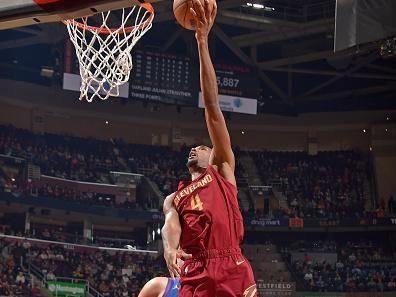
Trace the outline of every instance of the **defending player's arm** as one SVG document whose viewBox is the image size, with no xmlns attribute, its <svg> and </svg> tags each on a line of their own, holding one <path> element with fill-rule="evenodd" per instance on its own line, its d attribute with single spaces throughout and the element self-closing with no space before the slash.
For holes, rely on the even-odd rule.
<svg viewBox="0 0 396 297">
<path fill-rule="evenodd" d="M 174 194 L 170 194 L 165 200 L 163 206 L 163 210 L 165 217 L 165 222 L 162 228 L 162 237 L 164 249 L 164 257 L 169 271 L 172 278 L 176 277 L 180 277 L 180 268 L 177 264 L 177 259 L 179 258 L 183 259 L 190 258 L 192 255 L 187 254 L 183 251 L 178 249 L 180 240 L 181 232 L 181 227 L 180 223 L 179 216 L 173 204 Z"/>
<path fill-rule="evenodd" d="M 213 10 L 210 8 L 209 1 L 205 0 L 203 6 L 199 0 L 194 0 L 194 7 L 197 9 L 191 11 L 195 16 L 197 23 L 196 37 L 198 45 L 200 68 L 200 81 L 202 94 L 205 107 L 205 113 L 206 123 L 213 148 L 211 156 L 210 163 L 218 166 L 220 171 L 226 179 L 235 184 L 234 170 L 235 166 L 235 160 L 231 145 L 230 137 L 227 128 L 224 117 L 221 111 L 219 103 L 217 81 L 215 71 L 210 57 L 208 45 L 208 35 L 215 19 L 217 8 L 215 3 Z"/>
</svg>

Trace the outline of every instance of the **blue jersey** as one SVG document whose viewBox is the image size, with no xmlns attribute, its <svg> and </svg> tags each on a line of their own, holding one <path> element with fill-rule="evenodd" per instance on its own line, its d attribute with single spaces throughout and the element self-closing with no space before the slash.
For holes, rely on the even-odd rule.
<svg viewBox="0 0 396 297">
<path fill-rule="evenodd" d="M 179 293 L 180 283 L 180 279 L 176 278 L 177 279 L 169 278 L 168 277 L 168 281 L 163 297 L 178 297 Z"/>
</svg>

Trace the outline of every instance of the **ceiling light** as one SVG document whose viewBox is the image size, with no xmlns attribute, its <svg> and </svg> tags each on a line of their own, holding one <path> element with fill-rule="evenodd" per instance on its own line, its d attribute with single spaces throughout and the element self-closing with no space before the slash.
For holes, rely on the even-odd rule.
<svg viewBox="0 0 396 297">
<path fill-rule="evenodd" d="M 275 8 L 266 6 L 264 7 L 263 7 L 265 11 L 270 11 L 268 12 L 275 11 Z"/>
<path fill-rule="evenodd" d="M 265 6 L 263 4 L 255 3 L 253 4 L 253 8 L 260 9 L 264 9 Z"/>
</svg>

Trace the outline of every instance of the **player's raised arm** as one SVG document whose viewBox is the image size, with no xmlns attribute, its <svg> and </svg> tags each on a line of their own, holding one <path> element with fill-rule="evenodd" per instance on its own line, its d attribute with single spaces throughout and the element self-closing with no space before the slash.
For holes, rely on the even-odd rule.
<svg viewBox="0 0 396 297">
<path fill-rule="evenodd" d="M 197 23 L 197 27 L 195 36 L 198 44 L 200 67 L 200 81 L 202 94 L 205 107 L 205 114 L 206 122 L 209 134 L 213 147 L 210 163 L 216 165 L 223 167 L 224 163 L 228 165 L 233 173 L 235 166 L 235 162 L 234 155 L 232 151 L 230 138 L 224 118 L 220 108 L 218 94 L 218 89 L 216 76 L 209 52 L 208 43 L 208 35 L 213 24 L 217 10 L 217 6 L 211 7 L 208 0 L 205 0 L 203 6 L 199 0 L 194 0 L 194 5 L 195 9 L 190 9 L 195 17 Z"/>
<path fill-rule="evenodd" d="M 192 256 L 187 254 L 182 251 L 183 250 L 178 250 L 180 240 L 181 232 L 181 227 L 180 223 L 179 216 L 173 204 L 174 194 L 170 194 L 165 200 L 163 206 L 163 210 L 165 217 L 165 222 L 162 228 L 162 237 L 164 249 L 164 257 L 169 271 L 172 278 L 176 277 L 180 277 L 180 268 L 177 264 L 177 258 L 185 259 Z"/>
</svg>

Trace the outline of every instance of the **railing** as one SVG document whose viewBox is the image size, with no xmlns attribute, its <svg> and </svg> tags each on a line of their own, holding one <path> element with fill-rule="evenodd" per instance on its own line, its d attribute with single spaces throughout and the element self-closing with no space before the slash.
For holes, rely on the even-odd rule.
<svg viewBox="0 0 396 297">
<path fill-rule="evenodd" d="M 25 240 L 29 242 L 33 246 L 40 246 L 61 245 L 65 249 L 83 252 L 95 252 L 95 250 L 102 250 L 111 251 L 124 252 L 141 253 L 153 255 L 157 255 L 158 251 L 153 250 L 135 249 L 131 250 L 126 248 L 118 248 L 106 247 L 94 246 L 79 244 L 70 243 L 38 239 L 8 235 L 0 234 L 0 239 L 4 239 L 9 242 L 21 242 Z"/>
<path fill-rule="evenodd" d="M 46 284 L 46 276 L 42 273 L 40 269 L 29 261 L 27 264 L 28 264 L 28 269 L 29 273 L 33 275 L 45 286 Z"/>
<path fill-rule="evenodd" d="M 88 282 L 87 292 L 90 296 L 95 297 L 104 297 L 101 293 L 96 290 L 96 289 L 89 285 L 89 284 Z"/>
<path fill-rule="evenodd" d="M 136 170 L 138 174 L 141 174 L 146 176 L 152 173 L 153 171 L 153 169 L 151 168 L 137 168 L 137 170 Z"/>
<path fill-rule="evenodd" d="M 86 286 L 87 293 L 92 297 L 104 297 L 103 295 L 90 285 L 88 281 L 79 279 L 64 277 L 56 277 L 55 279 L 50 281 L 60 282 L 64 282 L 74 284 L 85 284 Z M 40 282 L 41 283 L 41 287 L 46 289 L 47 291 L 48 286 L 46 277 L 37 266 L 29 262 L 28 265 L 28 270 L 30 274 L 35 276 Z"/>
<path fill-rule="evenodd" d="M 9 155 L 0 154 L 0 159 L 3 160 L 9 161 L 15 164 L 20 164 L 26 161 L 25 160 L 25 159 L 17 157 L 16 157 Z"/>
<path fill-rule="evenodd" d="M 110 171 L 110 175 L 117 185 L 122 186 L 127 186 L 131 184 L 131 182 L 135 184 L 136 184 L 144 177 L 143 175 L 138 173 L 120 172 L 114 171 Z"/>
<path fill-rule="evenodd" d="M 253 186 L 249 186 L 249 190 L 250 189 L 253 191 L 258 191 L 269 192 L 272 188 L 272 186 L 270 185 L 251 185 Z"/>
<path fill-rule="evenodd" d="M 95 245 L 99 245 L 113 247 L 125 247 L 126 245 L 135 246 L 136 246 L 135 240 L 126 238 L 114 238 L 102 236 L 96 236 L 93 240 L 93 244 Z M 137 248 L 141 249 L 138 247 L 137 247 Z"/>
<path fill-rule="evenodd" d="M 86 280 L 73 278 L 65 277 L 57 277 L 53 280 L 61 282 L 76 283 L 83 283 L 87 285 L 88 285 L 88 281 Z"/>
</svg>

